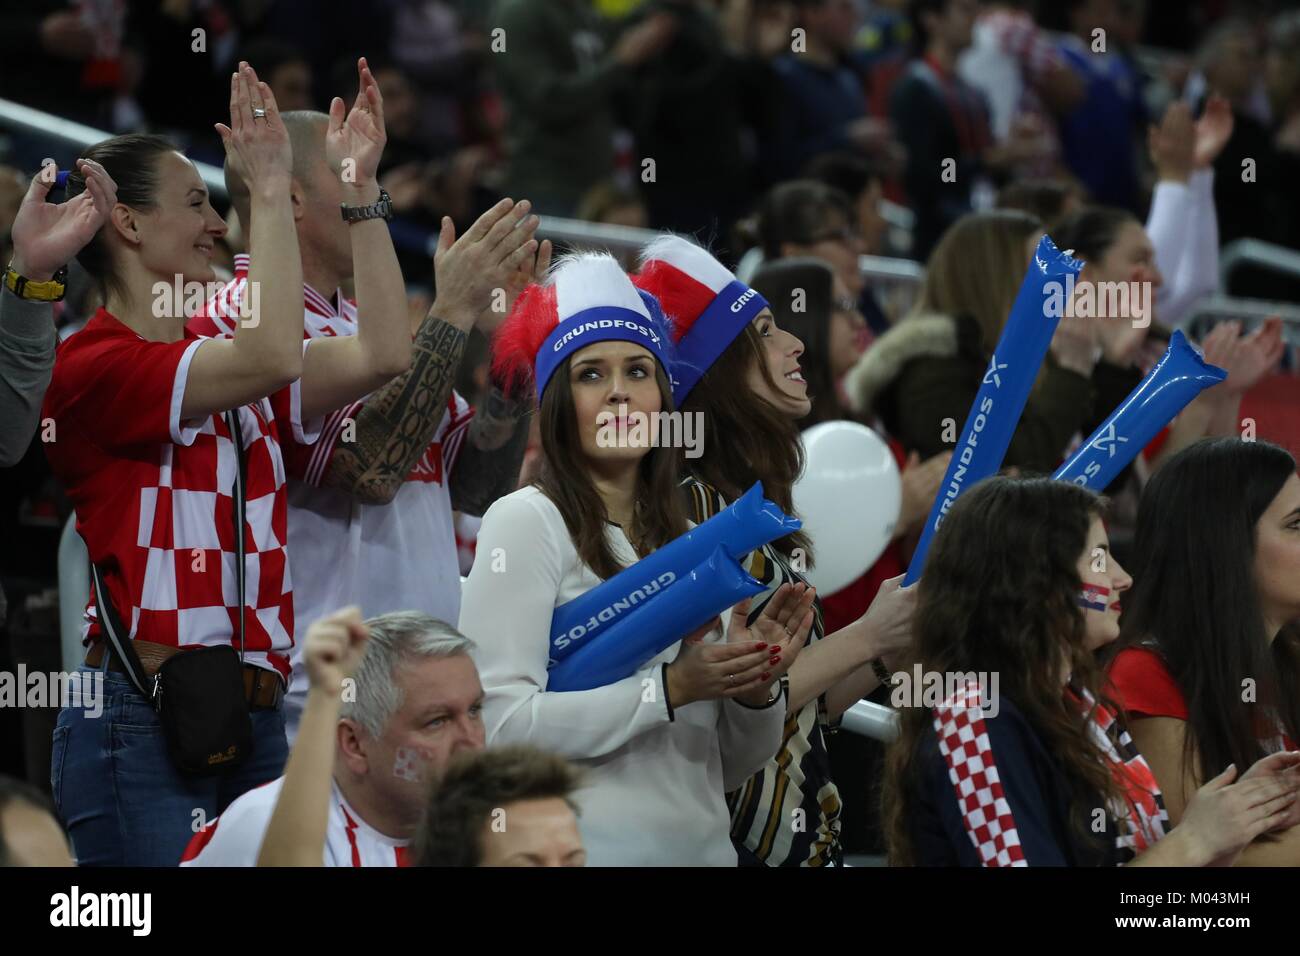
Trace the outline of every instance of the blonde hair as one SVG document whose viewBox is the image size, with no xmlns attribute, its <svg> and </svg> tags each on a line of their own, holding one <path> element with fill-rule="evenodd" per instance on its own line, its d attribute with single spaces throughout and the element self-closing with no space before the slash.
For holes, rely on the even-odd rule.
<svg viewBox="0 0 1300 956">
<path fill-rule="evenodd" d="M 931 254 L 922 288 L 911 315 L 936 313 L 953 316 L 971 315 L 980 325 L 983 349 L 988 352 L 996 345 L 1025 274 L 1026 264 L 1025 242 L 1030 236 L 1043 231 L 1040 219 L 1019 210 L 993 210 L 965 215 L 946 231 Z"/>
</svg>

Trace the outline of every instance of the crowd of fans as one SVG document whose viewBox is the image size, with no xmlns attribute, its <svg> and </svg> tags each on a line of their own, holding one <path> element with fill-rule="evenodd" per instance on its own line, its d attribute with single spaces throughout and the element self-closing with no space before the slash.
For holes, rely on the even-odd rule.
<svg viewBox="0 0 1300 956">
<path fill-rule="evenodd" d="M 1257 272 L 1219 289 L 1220 248 L 1245 236 L 1300 249 L 1300 15 L 1256 4 L 1091 0 L 1046 4 L 967 0 L 377 0 L 364 18 L 337 2 L 196 0 L 80 5 L 17 3 L 1 42 L 5 97 L 112 134 L 65 157 L 38 136 L 15 135 L 0 173 L 0 255 L 21 285 L 0 290 L 0 519 L 12 655 L 60 668 L 40 590 L 54 579 L 57 531 L 73 511 L 95 570 L 79 673 L 103 679 L 104 718 L 65 706 L 53 727 L 29 721 L 25 774 L 50 790 L 0 778 L 0 860 L 87 865 L 841 865 L 847 852 L 882 852 L 901 864 L 1300 864 L 1300 483 L 1291 452 L 1242 432 L 1243 401 L 1295 367 L 1279 320 L 1216 323 L 1197 344 L 1229 377 L 1191 402 L 1100 496 L 1044 478 L 1130 394 L 1211 292 L 1297 299 L 1295 280 Z M 723 510 L 755 483 L 788 514 L 805 457 L 800 430 L 839 419 L 871 427 L 886 440 L 902 475 L 902 504 L 889 546 L 868 571 L 832 595 L 807 583 L 818 542 L 796 530 L 741 560 L 764 590 L 614 683 L 578 692 L 547 691 L 550 612 Z M 1080 285 L 1129 284 L 1148 290 L 1114 311 L 1061 321 L 998 476 L 966 493 L 946 518 L 918 586 L 899 584 L 1042 234 L 1085 261 Z M 250 717 L 228 772 L 188 773 L 158 688 L 178 657 L 236 648 L 231 677 Z M 989 713 L 988 686 L 964 685 L 937 706 L 903 708 L 900 740 L 887 748 L 838 731 L 841 715 L 916 664 L 927 672 L 1001 675 L 1001 713 Z M 680 409 L 704 422 L 703 453 L 597 445 L 595 413 L 627 407 L 639 415 Z M 658 237 L 622 257 L 553 248 L 541 217 L 647 228 Z M 914 258 L 925 272 L 910 303 L 863 275 L 861 255 Z M 650 338 L 552 335 L 586 309 L 618 310 Z M 194 307 L 160 311 L 157 282 L 207 283 Z M 222 166 L 228 203 L 219 202 L 190 159 Z M 1295 434 L 1269 421 L 1260 438 Z"/>
</svg>

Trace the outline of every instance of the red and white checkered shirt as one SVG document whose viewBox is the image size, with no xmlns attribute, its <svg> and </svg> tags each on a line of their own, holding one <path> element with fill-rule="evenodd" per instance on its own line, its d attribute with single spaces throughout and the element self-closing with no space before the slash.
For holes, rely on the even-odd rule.
<svg viewBox="0 0 1300 956">
<path fill-rule="evenodd" d="M 55 439 L 45 447 L 54 472 L 66 488 L 77 514 L 77 525 L 93 561 L 102 568 L 108 593 L 132 637 L 173 646 L 238 645 L 238 601 L 232 491 L 239 462 L 223 415 L 181 421 L 180 412 L 191 361 L 204 340 L 188 332 L 177 342 L 147 341 L 101 308 L 82 330 L 61 344 L 42 413 L 55 422 Z M 315 438 L 302 430 L 296 384 L 238 410 L 246 455 L 245 661 L 288 675 L 294 628 L 292 588 L 287 555 L 287 503 L 277 418 L 307 444 Z M 92 601 L 87 610 L 87 641 L 99 634 Z"/>
<path fill-rule="evenodd" d="M 350 440 L 365 399 L 356 401 L 325 416 L 320 441 L 310 444 L 286 440 L 284 451 L 289 483 L 289 534 L 298 584 L 295 590 L 296 618 L 303 632 L 314 620 L 344 605 L 358 604 L 366 617 L 398 609 L 416 609 L 454 625 L 459 618 L 460 592 L 459 566 L 447 478 L 457 458 L 474 412 L 467 402 L 454 390 L 431 442 L 390 504 L 362 503 L 343 490 L 326 486 L 334 450 Z M 353 335 L 357 332 L 357 304 L 338 291 L 332 300 L 304 285 L 304 338 L 309 339 Z M 232 334 L 248 281 L 249 256 L 235 257 L 235 277 L 209 302 L 204 314 L 190 321 L 189 328 L 202 334 Z M 292 724 L 307 685 L 296 653 L 288 712 Z"/>
</svg>

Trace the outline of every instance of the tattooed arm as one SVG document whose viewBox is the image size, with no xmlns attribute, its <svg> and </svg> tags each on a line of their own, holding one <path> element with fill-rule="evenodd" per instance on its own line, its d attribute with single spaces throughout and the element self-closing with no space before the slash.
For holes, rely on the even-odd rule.
<svg viewBox="0 0 1300 956">
<path fill-rule="evenodd" d="M 322 485 L 343 489 L 359 500 L 382 505 L 391 502 L 407 476 L 428 447 L 445 414 L 453 383 L 467 340 L 467 332 L 457 324 L 435 317 L 436 303 L 423 322 L 414 341 L 412 368 L 366 399 L 356 417 L 354 441 L 338 441 Z"/>
<path fill-rule="evenodd" d="M 529 214 L 529 203 L 504 200 L 482 215 L 458 241 L 450 220 L 444 219 L 434 264 L 438 290 L 437 299 L 417 332 L 410 369 L 367 398 L 355 419 L 353 440 L 336 444 L 323 484 L 345 490 L 363 502 L 385 504 L 391 501 L 431 441 L 446 412 L 448 400 L 471 327 L 491 305 L 494 289 L 512 290 L 516 277 L 530 267 L 539 248 L 532 236 L 539 221 Z M 492 432 L 490 421 L 482 429 Z"/>
<path fill-rule="evenodd" d="M 496 499 L 516 489 L 528 438 L 529 422 L 524 401 L 511 401 L 493 384 L 470 425 L 466 440 L 452 471 L 449 486 L 452 509 L 481 517 Z"/>
</svg>

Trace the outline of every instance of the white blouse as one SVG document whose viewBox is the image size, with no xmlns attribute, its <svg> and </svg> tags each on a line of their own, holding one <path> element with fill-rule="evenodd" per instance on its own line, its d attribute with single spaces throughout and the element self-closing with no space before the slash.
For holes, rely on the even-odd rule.
<svg viewBox="0 0 1300 956">
<path fill-rule="evenodd" d="M 699 701 L 668 711 L 661 666 L 675 659 L 680 642 L 670 645 L 634 675 L 604 687 L 575 692 L 546 692 L 552 610 L 602 582 L 579 558 L 558 508 L 540 490 L 528 486 L 494 502 L 482 520 L 473 568 L 464 586 L 459 629 L 477 644 L 475 656 L 486 695 L 484 714 L 488 745 L 527 744 L 565 756 L 583 769 L 586 785 L 576 796 L 580 826 L 590 865 L 684 866 L 705 865 L 734 866 L 738 860 L 729 836 L 730 820 L 723 793 L 738 787 L 767 762 L 780 747 L 785 716 L 784 699 L 760 710 L 729 700 Z M 619 527 L 610 523 L 606 531 L 613 553 L 625 566 L 636 561 L 634 550 Z M 723 640 L 720 629 L 705 640 Z"/>
<path fill-rule="evenodd" d="M 1155 250 L 1157 263 L 1164 282 L 1156 294 L 1156 317 L 1169 328 L 1180 328 L 1200 297 L 1218 291 L 1219 273 L 1219 233 L 1213 195 L 1214 172 L 1212 168 L 1193 171 L 1186 184 L 1172 181 L 1159 181 L 1154 190 L 1146 230 Z"/>
</svg>

